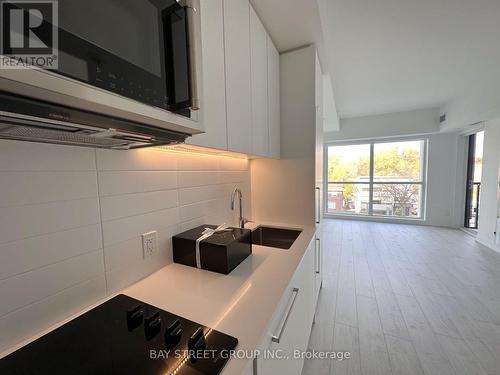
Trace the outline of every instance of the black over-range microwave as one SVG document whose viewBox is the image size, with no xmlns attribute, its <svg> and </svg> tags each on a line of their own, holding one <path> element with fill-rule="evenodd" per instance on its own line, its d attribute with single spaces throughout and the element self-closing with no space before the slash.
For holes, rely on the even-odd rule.
<svg viewBox="0 0 500 375">
<path fill-rule="evenodd" d="M 183 0 L 59 0 L 53 2 L 57 13 L 57 24 L 58 44 L 57 53 L 58 65 L 54 72 L 150 105 L 171 111 L 197 110 L 198 102 L 194 70 L 196 61 L 192 61 L 195 55 L 191 52 L 194 29 L 192 13 L 198 11 Z M 23 6 L 21 2 L 12 1 L 10 8 Z M 30 13 L 29 17 L 36 17 L 37 13 Z M 11 49 L 7 54 L 16 52 Z M 47 21 L 41 19 L 35 23 Z"/>
<path fill-rule="evenodd" d="M 195 78 L 190 65 L 195 64 L 190 53 L 190 32 L 189 13 L 194 10 L 175 0 L 58 0 L 58 73 L 89 84 L 150 105 L 171 111 L 186 114 L 198 107 Z"/>
</svg>

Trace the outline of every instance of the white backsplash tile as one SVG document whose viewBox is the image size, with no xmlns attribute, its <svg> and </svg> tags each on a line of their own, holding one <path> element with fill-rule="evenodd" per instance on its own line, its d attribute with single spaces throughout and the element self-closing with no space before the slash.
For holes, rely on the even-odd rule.
<svg viewBox="0 0 500 375">
<path fill-rule="evenodd" d="M 0 207 L 53 202 L 58 201 L 97 197 L 97 175 L 95 171 L 86 172 L 82 171 L 70 172 L 66 171 L 62 172 L 36 172 L 17 171 L 13 172 L 0 172 L 2 177 L 0 184 Z"/>
<path fill-rule="evenodd" d="M 142 234 L 161 227 L 171 226 L 180 222 L 179 215 L 179 208 L 177 207 L 172 208 L 124 218 L 103 222 L 103 241 L 105 247 L 133 238 Z"/>
<path fill-rule="evenodd" d="M 152 149 L 144 149 L 131 151 L 116 151 L 0 140 L 0 275 L 0 333 L 0 352 L 97 301 L 108 293 L 113 293 L 143 278 L 172 262 L 171 236 L 202 224 L 237 224 L 237 211 L 230 211 L 230 195 L 234 187 L 240 187 L 244 196 L 244 215 L 250 216 L 250 181 L 248 160 Z M 141 234 L 153 230 L 158 231 L 158 251 L 151 257 L 143 259 Z"/>
<path fill-rule="evenodd" d="M 165 190 L 177 188 L 178 184 L 178 172 L 162 171 L 108 171 L 106 172 L 99 172 L 99 192 L 101 196 L 105 196 L 123 194 L 143 192 Z"/>
<path fill-rule="evenodd" d="M 56 146 L 49 144 L 0 140 L 0 171 L 95 171 L 95 154 L 94 149 L 60 145 Z"/>
<path fill-rule="evenodd" d="M 100 201 L 101 207 L 102 220 L 105 221 L 152 212 L 179 206 L 178 205 L 178 190 L 166 190 L 164 191 L 158 191 L 141 193 L 127 194 L 112 196 L 108 196 L 102 197 Z"/>
<path fill-rule="evenodd" d="M 80 283 L 104 273 L 102 249 L 71 258 L 28 272 L 0 281 L 0 300 L 2 300 L 0 307 L 0 317 L 25 306 L 59 292 L 69 287 Z"/>
<path fill-rule="evenodd" d="M 185 205 L 201 201 L 214 199 L 222 197 L 225 191 L 223 185 L 207 185 L 205 186 L 200 186 L 196 187 L 184 188 L 179 189 L 179 205 Z"/>
<path fill-rule="evenodd" d="M 143 251 L 137 251 L 138 248 L 142 250 L 142 239 L 140 235 L 133 238 L 104 248 L 106 271 L 110 271 L 119 268 L 128 268 L 132 264 L 139 266 L 143 261 Z M 157 229 L 158 235 L 158 253 L 160 257 L 166 257 L 166 259 L 172 259 L 171 242 L 171 237 L 177 233 L 178 233 L 178 224 L 171 226 Z M 156 255 L 150 258 L 156 258 Z"/>
<path fill-rule="evenodd" d="M 33 303 L 0 318 L 0 332 L 2 332 L 0 343 L 0 353 L 40 332 L 78 312 L 88 306 L 105 297 L 106 280 L 103 274 L 95 278 L 90 279 L 80 284 L 68 288 L 58 293 L 37 302 Z"/>
<path fill-rule="evenodd" d="M 208 201 L 204 201 L 191 204 L 180 207 L 180 218 L 181 222 L 187 221 L 199 217 L 203 217 L 207 215 L 211 212 L 217 211 L 218 207 L 218 200 L 210 200 Z"/>
<path fill-rule="evenodd" d="M 219 165 L 218 158 L 210 156 L 192 154 L 194 155 L 178 153 L 178 170 L 183 171 L 215 171 L 219 170 Z"/>
<path fill-rule="evenodd" d="M 220 171 L 218 175 L 218 183 L 223 184 L 231 183 L 246 182 L 249 180 L 249 174 L 244 171 Z"/>
<path fill-rule="evenodd" d="M 140 236 L 112 246 L 105 248 L 106 269 L 108 293 L 112 293 L 117 291 L 134 282 L 139 280 L 172 262 L 172 236 L 180 232 L 177 224 L 169 227 L 157 229 L 158 235 L 158 251 L 151 257 L 143 260 L 142 245 L 142 240 Z"/>
<path fill-rule="evenodd" d="M 124 151 L 106 150 L 98 149 L 96 150 L 97 164 L 97 169 L 101 171 L 119 170 L 122 171 L 134 171 L 177 170 L 178 162 L 177 157 L 173 156 L 171 152 L 164 152 L 163 150 L 149 149 L 141 149 L 130 151 Z"/>
<path fill-rule="evenodd" d="M 99 218 L 98 199 L 96 198 L 63 201 L 32 205 L 12 206 L 0 208 L 0 244 L 39 235 L 52 233 L 97 223 L 99 222 Z"/>
<path fill-rule="evenodd" d="M 218 176 L 219 172 L 215 171 L 178 171 L 178 187 L 191 187 L 209 185 L 218 183 Z"/>
<path fill-rule="evenodd" d="M 91 251 L 103 248 L 102 247 L 101 225 L 98 223 L 87 226 L 29 238 L 0 245 L 0 280 L 18 274 L 26 272 L 69 258 Z"/>
</svg>

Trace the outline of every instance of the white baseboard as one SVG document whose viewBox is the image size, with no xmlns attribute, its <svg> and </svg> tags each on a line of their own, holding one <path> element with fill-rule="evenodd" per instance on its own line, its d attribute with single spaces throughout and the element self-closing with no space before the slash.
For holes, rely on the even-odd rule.
<svg viewBox="0 0 500 375">
<path fill-rule="evenodd" d="M 477 236 L 476 239 L 476 241 L 494 251 L 498 253 L 500 253 L 500 246 L 489 240 Z"/>
<path fill-rule="evenodd" d="M 470 235 L 471 236 L 475 238 L 477 237 L 477 230 L 473 230 L 466 228 L 462 227 L 458 228 L 465 233 Z"/>
</svg>

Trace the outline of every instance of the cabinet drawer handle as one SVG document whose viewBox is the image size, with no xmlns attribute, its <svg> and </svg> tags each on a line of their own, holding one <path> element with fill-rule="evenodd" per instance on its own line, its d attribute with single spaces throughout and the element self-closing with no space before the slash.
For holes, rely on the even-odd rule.
<svg viewBox="0 0 500 375">
<path fill-rule="evenodd" d="M 316 274 L 319 274 L 321 269 L 321 250 L 320 252 L 321 247 L 320 238 L 316 238 L 316 271 L 315 269 Z"/>
<path fill-rule="evenodd" d="M 288 310 L 279 330 L 279 331 L 278 335 L 273 335 L 272 337 L 272 341 L 278 343 L 280 343 L 281 338 L 285 329 L 291 312 L 296 299 L 299 291 L 299 288 L 293 288 L 292 293 L 292 298 L 289 309 Z"/>
<path fill-rule="evenodd" d="M 316 187 L 316 206 L 317 204 L 316 211 L 316 224 L 318 224 L 320 223 L 321 213 L 321 209 L 320 202 L 321 204 L 320 194 L 321 192 L 320 187 Z"/>
</svg>

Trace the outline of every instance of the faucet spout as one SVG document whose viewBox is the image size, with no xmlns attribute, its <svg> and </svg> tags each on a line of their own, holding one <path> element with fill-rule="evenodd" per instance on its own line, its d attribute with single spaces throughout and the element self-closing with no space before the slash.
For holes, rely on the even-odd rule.
<svg viewBox="0 0 500 375">
<path fill-rule="evenodd" d="M 235 199 L 237 194 L 239 201 L 239 215 L 238 224 L 240 228 L 244 228 L 244 226 L 247 221 L 243 216 L 242 205 L 242 193 L 240 189 L 239 188 L 235 188 L 232 193 L 231 196 L 231 210 L 235 210 Z"/>
</svg>

